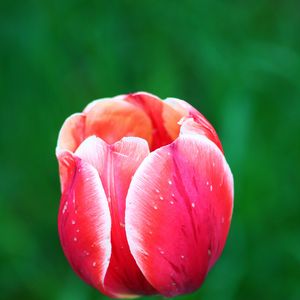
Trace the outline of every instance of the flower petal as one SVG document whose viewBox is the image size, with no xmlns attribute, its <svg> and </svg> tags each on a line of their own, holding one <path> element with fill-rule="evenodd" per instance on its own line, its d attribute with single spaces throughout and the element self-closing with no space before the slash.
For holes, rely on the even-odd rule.
<svg viewBox="0 0 300 300">
<path fill-rule="evenodd" d="M 188 103 L 186 101 L 174 98 L 167 98 L 165 101 L 176 110 L 181 113 L 181 114 L 187 118 L 193 118 L 193 119 L 197 124 L 198 129 L 196 130 L 200 133 L 204 135 L 217 145 L 222 152 L 223 152 L 223 150 L 222 145 L 214 128 L 202 114 L 192 106 Z"/>
<path fill-rule="evenodd" d="M 134 136 L 146 139 L 150 145 L 152 141 L 152 128 L 151 121 L 145 112 L 141 109 L 129 103 L 122 101 L 122 97 L 117 97 L 115 98 L 97 100 L 88 105 L 84 112 L 86 116 L 85 137 L 95 135 L 99 137 L 109 144 L 112 144 L 119 140 L 125 136 Z"/>
<path fill-rule="evenodd" d="M 75 113 L 66 119 L 59 133 L 58 141 L 57 143 L 56 154 L 59 155 L 59 152 L 64 150 L 68 150 L 69 151 L 74 152 L 79 145 L 84 139 L 85 125 L 85 115 L 81 113 Z"/>
<path fill-rule="evenodd" d="M 129 94 L 125 96 L 124 100 L 137 106 L 144 110 L 152 121 L 153 133 L 153 141 L 151 146 L 151 150 L 154 150 L 160 147 L 168 144 L 175 140 L 179 134 L 179 128 L 178 121 L 182 118 L 182 114 L 174 109 L 167 103 L 161 100 L 157 97 L 151 94 L 143 92 L 137 92 L 139 93 Z"/>
<path fill-rule="evenodd" d="M 139 165 L 149 153 L 148 145 L 146 141 L 140 138 L 126 137 L 114 144 L 109 145 L 99 138 L 94 136 L 85 140 L 77 150 L 75 154 L 87 163 L 93 165 L 97 170 L 100 176 L 107 197 L 111 215 L 112 223 L 111 239 L 112 245 L 112 253 L 109 266 L 104 281 L 106 289 L 117 297 L 127 297 L 145 294 L 154 294 L 156 292 L 143 276 L 130 252 L 125 231 L 125 201 L 128 189 L 131 179 Z"/>
<path fill-rule="evenodd" d="M 72 152 L 65 150 L 58 150 L 57 153 L 57 157 L 59 165 L 59 169 L 60 181 L 62 195 L 72 181 L 76 167 L 76 165 L 73 154 Z"/>
<path fill-rule="evenodd" d="M 78 158 L 74 157 L 71 164 L 71 155 L 70 153 L 68 158 L 69 166 L 69 174 L 67 187 L 62 195 L 59 212 L 58 221 L 59 234 L 62 247 L 65 254 L 74 271 L 86 282 L 108 295 L 111 295 L 104 288 L 104 279 L 109 263 L 109 259 L 111 255 L 111 240 L 110 236 L 111 228 L 111 219 L 107 200 L 98 174 L 95 168 Z"/>
<path fill-rule="evenodd" d="M 190 292 L 198 288 L 204 279 L 208 271 L 220 255 L 225 244 L 231 219 L 233 202 L 233 181 L 231 172 L 222 153 L 216 145 L 204 136 L 182 135 L 175 142 L 151 153 L 140 166 L 133 178 L 127 195 L 126 214 L 125 220 L 127 237 L 130 249 L 137 263 L 147 280 L 162 294 L 168 297 Z"/>
</svg>

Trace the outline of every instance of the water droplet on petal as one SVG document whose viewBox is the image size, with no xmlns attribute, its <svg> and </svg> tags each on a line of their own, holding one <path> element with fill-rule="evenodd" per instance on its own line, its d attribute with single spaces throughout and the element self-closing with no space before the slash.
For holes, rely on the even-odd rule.
<svg viewBox="0 0 300 300">
<path fill-rule="evenodd" d="M 211 256 L 211 251 L 212 250 L 208 249 L 208 255 Z"/>
<path fill-rule="evenodd" d="M 96 263 L 95 260 L 92 264 L 93 267 L 96 267 Z"/>
<path fill-rule="evenodd" d="M 164 200 L 163 196 L 160 196 L 159 198 L 160 200 Z"/>
<path fill-rule="evenodd" d="M 172 182 L 169 178 L 168 183 L 170 185 L 172 185 Z"/>
<path fill-rule="evenodd" d="M 157 249 L 160 253 L 161 254 L 163 255 L 165 253 L 163 249 L 159 247 Z"/>
<path fill-rule="evenodd" d="M 75 225 L 77 223 L 75 222 L 77 221 L 73 220 L 71 221 L 72 225 Z"/>
<path fill-rule="evenodd" d="M 196 207 L 195 206 L 195 203 L 193 201 L 191 204 L 192 208 Z"/>
<path fill-rule="evenodd" d="M 171 203 L 173 206 L 174 202 L 175 201 L 170 201 L 170 205 Z"/>
<path fill-rule="evenodd" d="M 63 208 L 62 213 L 64 214 L 66 211 L 68 207 L 68 201 L 66 201 Z"/>
<path fill-rule="evenodd" d="M 210 191 L 214 190 L 213 189 L 213 186 L 211 184 L 210 186 Z"/>
<path fill-rule="evenodd" d="M 77 237 L 75 237 L 73 238 L 74 242 L 77 242 L 78 241 Z"/>
<path fill-rule="evenodd" d="M 159 208 L 155 205 L 153 208 L 156 210 Z"/>
</svg>

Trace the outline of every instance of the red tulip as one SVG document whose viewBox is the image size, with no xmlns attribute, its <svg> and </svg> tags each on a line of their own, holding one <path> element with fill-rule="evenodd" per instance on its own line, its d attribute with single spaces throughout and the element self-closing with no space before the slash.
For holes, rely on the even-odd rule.
<svg viewBox="0 0 300 300">
<path fill-rule="evenodd" d="M 74 271 L 85 281 L 110 297 L 129 297 L 140 295 L 161 294 L 168 297 L 192 292 L 199 287 L 223 250 L 230 225 L 233 203 L 233 178 L 229 167 L 224 157 L 222 146 L 212 125 L 194 108 L 184 101 L 176 99 L 167 99 L 163 101 L 153 95 L 142 92 L 112 98 L 97 100 L 88 105 L 83 112 L 72 115 L 65 121 L 60 132 L 56 152 L 59 163 L 60 177 L 62 194 L 58 219 L 59 235 L 63 250 Z"/>
</svg>

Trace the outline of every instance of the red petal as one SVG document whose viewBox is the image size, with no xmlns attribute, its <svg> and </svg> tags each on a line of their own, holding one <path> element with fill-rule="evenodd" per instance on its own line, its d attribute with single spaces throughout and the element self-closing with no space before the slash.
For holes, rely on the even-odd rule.
<svg viewBox="0 0 300 300">
<path fill-rule="evenodd" d="M 178 121 L 184 116 L 179 112 L 174 109 L 168 104 L 157 97 L 148 93 L 142 92 L 138 93 L 130 94 L 125 96 L 126 101 L 131 103 L 144 110 L 152 121 L 153 133 L 153 141 L 151 146 L 151 150 L 154 150 L 160 147 L 168 144 L 175 140 L 178 136 L 180 127 L 179 128 Z"/>
<path fill-rule="evenodd" d="M 141 270 L 149 282 L 162 294 L 169 297 L 184 293 L 192 292 L 200 286 L 210 268 L 215 262 L 221 253 L 226 241 L 231 219 L 233 200 L 233 186 L 232 175 L 223 155 L 216 145 L 204 136 L 182 135 L 173 143 L 151 153 L 144 161 L 134 176 L 128 192 L 125 223 L 127 236 L 131 252 Z"/>
<path fill-rule="evenodd" d="M 169 98 L 165 100 L 165 101 L 176 110 L 182 114 L 183 115 L 187 117 L 193 118 L 193 119 L 198 125 L 198 133 L 200 133 L 204 135 L 217 145 L 222 152 L 223 152 L 222 144 L 221 143 L 215 130 L 211 124 L 208 121 L 201 113 L 188 103 L 183 100 L 181 100 L 174 98 Z"/>
<path fill-rule="evenodd" d="M 104 283 L 106 289 L 118 297 L 125 297 L 144 294 L 152 294 L 156 292 L 143 276 L 130 252 L 125 232 L 125 201 L 128 189 L 131 179 L 139 165 L 149 153 L 148 145 L 145 140 L 138 138 L 125 138 L 110 146 L 100 139 L 94 136 L 87 139 L 82 143 L 75 153 L 86 162 L 94 166 L 99 172 L 108 201 L 112 220 L 112 233 L 111 237 L 112 243 L 112 254 Z"/>
<path fill-rule="evenodd" d="M 111 226 L 111 219 L 107 200 L 98 174 L 95 168 L 78 158 L 74 158 L 72 163 L 69 164 L 68 183 L 67 187 L 62 195 L 58 219 L 58 224 L 60 240 L 66 257 L 76 273 L 85 281 L 96 288 L 109 295 L 104 289 L 104 279 L 109 263 L 109 259 L 111 255 L 111 242 L 110 238 Z"/>
</svg>

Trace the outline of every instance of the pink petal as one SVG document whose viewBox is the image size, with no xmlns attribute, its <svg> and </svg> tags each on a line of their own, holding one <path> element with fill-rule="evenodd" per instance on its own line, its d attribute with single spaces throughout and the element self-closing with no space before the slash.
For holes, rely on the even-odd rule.
<svg viewBox="0 0 300 300">
<path fill-rule="evenodd" d="M 193 118 L 193 119 L 198 125 L 198 133 L 200 133 L 204 135 L 217 145 L 222 152 L 223 152 L 222 144 L 221 143 L 215 130 L 211 124 L 208 121 L 201 113 L 188 103 L 186 101 L 174 98 L 168 98 L 164 101 L 166 102 L 176 110 L 182 114 L 184 116 L 188 118 Z"/>
<path fill-rule="evenodd" d="M 139 165 L 149 153 L 148 143 L 141 138 L 127 137 L 112 145 L 109 145 L 99 138 L 94 136 L 85 140 L 77 150 L 75 154 L 88 163 L 94 166 L 97 170 L 100 176 L 107 197 L 111 215 L 112 223 L 111 241 L 112 243 L 112 253 L 109 266 L 104 280 L 105 288 L 117 297 L 126 297 L 145 294 L 152 294 L 157 293 L 143 276 L 130 252 L 125 232 L 125 201 L 128 189 L 131 179 Z"/>
<path fill-rule="evenodd" d="M 65 180 L 67 188 L 64 191 L 61 200 L 58 219 L 59 236 L 63 250 L 69 262 L 74 270 L 84 281 L 98 289 L 104 293 L 110 295 L 104 288 L 104 279 L 109 263 L 109 259 L 111 255 L 111 240 L 110 236 L 111 228 L 111 219 L 107 200 L 98 174 L 95 168 L 78 158 L 74 157 L 72 164 L 70 154 L 68 158 L 69 166 L 69 173 Z"/>
<path fill-rule="evenodd" d="M 233 182 L 232 175 L 223 155 L 217 146 L 204 136 L 182 135 L 173 143 L 151 153 L 144 161 L 134 176 L 128 192 L 125 223 L 128 241 L 131 252 L 147 280 L 162 294 L 169 297 L 194 291 L 200 286 L 208 271 L 220 255 L 225 244 L 231 220 L 233 201 Z"/>
<path fill-rule="evenodd" d="M 172 108 L 172 106 L 161 100 L 157 97 L 151 94 L 143 92 L 138 92 L 140 93 L 129 94 L 125 96 L 124 100 L 137 106 L 144 110 L 152 121 L 153 132 L 151 150 L 154 150 L 160 147 L 168 144 L 175 140 L 178 136 L 180 127 L 179 128 L 178 122 L 183 116 L 181 113 Z"/>
</svg>

